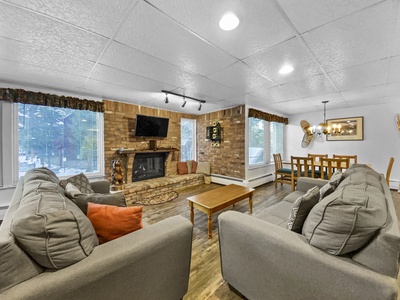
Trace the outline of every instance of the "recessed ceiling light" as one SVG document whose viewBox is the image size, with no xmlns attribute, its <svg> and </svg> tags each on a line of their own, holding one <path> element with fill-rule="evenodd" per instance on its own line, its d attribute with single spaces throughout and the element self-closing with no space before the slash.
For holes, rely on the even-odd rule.
<svg viewBox="0 0 400 300">
<path fill-rule="evenodd" d="M 224 14 L 219 23 L 220 28 L 226 31 L 229 31 L 235 29 L 239 24 L 239 20 L 237 16 L 231 12 L 227 12 L 229 13 Z"/>
<path fill-rule="evenodd" d="M 294 69 L 291 65 L 286 65 L 282 67 L 279 71 L 280 74 L 287 74 L 291 73 Z"/>
</svg>

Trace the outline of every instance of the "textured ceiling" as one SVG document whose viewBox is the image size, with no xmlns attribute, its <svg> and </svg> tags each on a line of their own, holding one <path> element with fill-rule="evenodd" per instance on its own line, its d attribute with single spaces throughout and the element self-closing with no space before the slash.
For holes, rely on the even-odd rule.
<svg viewBox="0 0 400 300">
<path fill-rule="evenodd" d="M 40 0 L 34 1 L 14 0 L 0 1 L 0 87 L 21 86 L 27 89 L 78 95 L 88 98 L 116 100 L 194 114 L 214 111 L 243 104 L 287 115 L 323 109 L 320 101 L 329 100 L 328 109 L 354 107 L 400 101 L 400 17 L 399 0 L 376 1 L 372 0 L 220 0 L 115 0 Z M 198 103 L 189 100 L 185 108 L 181 108 L 182 98 L 169 96 L 169 103 L 165 104 L 162 89 L 208 101 L 200 113 L 197 109 Z M 223 31 L 218 26 L 219 18 L 228 11 L 234 12 L 240 19 L 240 26 L 232 31 Z M 278 71 L 285 64 L 292 64 L 294 72 L 281 76 Z"/>
</svg>

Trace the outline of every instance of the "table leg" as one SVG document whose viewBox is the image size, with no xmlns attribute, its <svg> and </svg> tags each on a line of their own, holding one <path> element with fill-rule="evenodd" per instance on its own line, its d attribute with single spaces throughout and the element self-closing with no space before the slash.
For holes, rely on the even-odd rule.
<svg viewBox="0 0 400 300">
<path fill-rule="evenodd" d="M 194 210 L 193 203 L 191 202 L 189 202 L 190 208 L 190 219 L 192 223 L 193 225 L 194 223 Z"/>
<path fill-rule="evenodd" d="M 210 212 L 208 212 L 208 236 L 210 240 L 212 237 L 212 213 Z"/>
<path fill-rule="evenodd" d="M 252 203 L 253 205 L 252 200 L 253 192 L 251 192 L 249 196 L 249 200 L 250 214 L 252 214 Z"/>
</svg>

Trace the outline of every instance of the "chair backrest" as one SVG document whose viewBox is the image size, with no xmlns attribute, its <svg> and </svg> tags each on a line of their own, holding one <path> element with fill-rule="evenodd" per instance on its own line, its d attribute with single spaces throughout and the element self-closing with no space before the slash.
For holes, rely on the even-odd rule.
<svg viewBox="0 0 400 300">
<path fill-rule="evenodd" d="M 348 169 L 350 164 L 349 162 L 349 158 L 322 158 L 321 161 L 322 170 L 321 174 L 321 178 L 324 179 L 330 179 L 333 173 L 337 170 L 339 170 L 343 171 L 344 169 Z"/>
<path fill-rule="evenodd" d="M 357 155 L 339 155 L 333 154 L 333 158 L 348 158 L 350 163 L 352 164 L 356 164 L 357 162 Z"/>
<path fill-rule="evenodd" d="M 308 153 L 308 157 L 313 158 L 315 162 L 316 161 L 321 161 L 321 158 L 328 158 L 328 154 L 312 154 Z"/>
<path fill-rule="evenodd" d="M 292 178 L 297 179 L 295 178 L 304 177 L 314 177 L 314 162 L 313 158 L 309 157 L 299 157 L 291 156 L 291 158 Z"/>
<path fill-rule="evenodd" d="M 281 158 L 281 154 L 279 153 L 275 154 L 273 154 L 274 161 L 275 165 L 275 171 L 279 169 L 283 168 L 282 160 Z"/>
<path fill-rule="evenodd" d="M 394 162 L 394 158 L 392 156 L 389 161 L 389 162 L 386 174 L 386 181 L 388 186 L 390 187 L 390 176 L 392 167 Z"/>
</svg>

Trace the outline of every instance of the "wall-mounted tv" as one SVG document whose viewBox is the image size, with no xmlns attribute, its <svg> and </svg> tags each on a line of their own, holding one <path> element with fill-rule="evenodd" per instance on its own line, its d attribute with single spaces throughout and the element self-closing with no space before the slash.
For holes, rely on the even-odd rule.
<svg viewBox="0 0 400 300">
<path fill-rule="evenodd" d="M 152 116 L 138 115 L 136 117 L 136 125 L 135 136 L 140 137 L 163 137 L 163 138 L 167 137 L 168 130 L 169 120 L 168 118 L 154 117 Z"/>
</svg>

